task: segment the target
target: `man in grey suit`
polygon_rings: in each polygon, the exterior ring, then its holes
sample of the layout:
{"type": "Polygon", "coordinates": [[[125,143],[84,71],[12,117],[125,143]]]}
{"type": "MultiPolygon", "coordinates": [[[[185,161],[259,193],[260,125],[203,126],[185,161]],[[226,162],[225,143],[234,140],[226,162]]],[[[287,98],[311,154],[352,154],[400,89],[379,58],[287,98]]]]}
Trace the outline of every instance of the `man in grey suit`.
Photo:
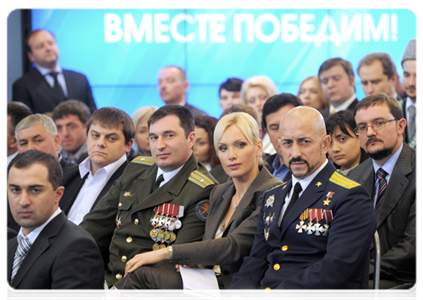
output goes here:
{"type": "Polygon", "coordinates": [[[158,89],[161,99],[167,104],[174,104],[181,105],[188,109],[192,113],[193,117],[204,115],[208,115],[205,112],[187,103],[186,98],[186,93],[189,87],[189,83],[186,79],[186,74],[184,70],[176,66],[167,66],[162,69],[159,74],[158,83],[158,89]]]}
{"type": "MultiPolygon", "coordinates": [[[[416,193],[415,151],[403,142],[403,135],[406,125],[406,121],[403,117],[400,107],[396,99],[385,94],[373,94],[360,101],[356,108],[355,115],[357,126],[356,130],[359,135],[362,146],[371,158],[356,167],[349,175],[352,179],[356,180],[364,186],[372,196],[377,217],[377,230],[380,236],[381,252],[381,271],[380,276],[381,280],[380,288],[409,288],[415,283],[416,257],[416,246],[415,235],[416,213],[415,207],[416,193]]],[[[370,266],[370,281],[374,276],[373,246],[370,250],[371,257],[370,266]]]]}
{"type": "Polygon", "coordinates": [[[18,236],[8,241],[8,255],[7,278],[12,288],[19,289],[99,289],[103,288],[104,279],[102,259],[94,240],[86,231],[71,223],[61,211],[58,204],[63,194],[64,188],[61,184],[62,180],[62,170],[57,160],[50,154],[36,150],[29,150],[16,156],[12,161],[8,170],[7,191],[12,214],[17,223],[21,226],[18,236]]]}

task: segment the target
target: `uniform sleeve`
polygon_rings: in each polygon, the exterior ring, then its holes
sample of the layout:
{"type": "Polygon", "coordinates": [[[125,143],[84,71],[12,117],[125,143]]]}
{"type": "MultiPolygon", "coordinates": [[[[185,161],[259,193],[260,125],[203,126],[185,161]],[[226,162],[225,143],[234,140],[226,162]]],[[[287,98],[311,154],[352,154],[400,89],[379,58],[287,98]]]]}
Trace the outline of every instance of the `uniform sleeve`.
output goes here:
{"type": "Polygon", "coordinates": [[[95,208],[85,216],[83,220],[79,226],[85,230],[92,235],[98,246],[101,249],[110,242],[113,235],[114,230],[116,227],[116,221],[115,221],[118,210],[118,206],[121,189],[122,179],[116,181],[103,198],[101,198],[99,202],[95,208]]]}

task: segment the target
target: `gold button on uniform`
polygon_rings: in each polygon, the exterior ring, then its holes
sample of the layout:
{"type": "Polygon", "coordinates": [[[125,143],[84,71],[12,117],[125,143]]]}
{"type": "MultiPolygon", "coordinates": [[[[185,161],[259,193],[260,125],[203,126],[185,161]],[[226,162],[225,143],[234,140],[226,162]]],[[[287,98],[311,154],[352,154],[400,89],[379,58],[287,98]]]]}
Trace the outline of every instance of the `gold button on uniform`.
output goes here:
{"type": "Polygon", "coordinates": [[[118,207],[121,207],[122,205],[122,203],[120,203],[119,202],[118,207]]]}
{"type": "Polygon", "coordinates": [[[287,251],[288,250],[288,246],[284,245],[281,249],[283,250],[281,251],[287,251]]]}
{"type": "Polygon", "coordinates": [[[280,269],[280,265],[279,264],[275,264],[274,266],[274,270],[278,271],[280,269]]]}
{"type": "Polygon", "coordinates": [[[265,290],[271,290],[271,288],[270,287],[266,287],[265,290]]]}
{"type": "Polygon", "coordinates": [[[121,259],[122,262],[126,262],[127,258],[126,256],[122,256],[121,259]]]}
{"type": "Polygon", "coordinates": [[[137,219],[136,220],[135,218],[134,223],[136,226],[139,222],[139,220],[137,219]]]}
{"type": "Polygon", "coordinates": [[[126,240],[127,243],[131,243],[132,241],[132,237],[128,237],[126,240]]]}
{"type": "Polygon", "coordinates": [[[122,280],[122,275],[118,273],[116,275],[116,279],[120,280],[121,278],[122,280]]]}

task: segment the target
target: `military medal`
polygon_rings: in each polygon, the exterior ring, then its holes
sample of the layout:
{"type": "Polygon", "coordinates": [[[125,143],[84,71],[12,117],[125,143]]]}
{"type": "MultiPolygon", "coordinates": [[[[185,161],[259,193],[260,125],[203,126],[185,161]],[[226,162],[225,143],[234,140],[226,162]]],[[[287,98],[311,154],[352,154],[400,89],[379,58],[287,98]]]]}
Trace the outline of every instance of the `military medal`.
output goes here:
{"type": "Polygon", "coordinates": [[[115,218],[117,228],[119,228],[120,227],[122,222],[122,218],[120,216],[119,219],[117,215],[116,218],[116,220],[115,218]]]}
{"type": "Polygon", "coordinates": [[[327,196],[326,194],[327,199],[325,200],[324,201],[324,205],[326,206],[330,204],[331,200],[328,198],[331,198],[334,194],[334,192],[328,192],[327,196]]]}
{"type": "Polygon", "coordinates": [[[154,240],[157,238],[158,234],[157,230],[156,229],[152,229],[150,232],[150,237],[154,240]]]}
{"type": "Polygon", "coordinates": [[[269,228],[267,228],[267,231],[265,227],[264,232],[265,239],[267,242],[269,235],[269,228]]]}
{"type": "Polygon", "coordinates": [[[171,231],[169,239],[172,243],[173,242],[176,240],[176,234],[172,232],[171,231]]]}
{"type": "Polygon", "coordinates": [[[274,199],[275,199],[274,195],[272,195],[268,197],[266,201],[265,207],[273,207],[274,199]]]}
{"type": "Polygon", "coordinates": [[[323,236],[327,236],[329,229],[329,223],[331,223],[333,219],[333,215],[331,210],[324,210],[323,213],[323,218],[325,222],[325,223],[322,227],[321,231],[323,236]]]}
{"type": "Polygon", "coordinates": [[[296,225],[296,229],[298,229],[298,233],[302,233],[304,232],[302,231],[307,229],[307,225],[305,225],[304,220],[306,220],[308,218],[309,214],[309,210],[308,208],[299,216],[300,222],[301,223],[296,225]]]}
{"type": "Polygon", "coordinates": [[[315,213],[315,218],[316,222],[314,226],[315,226],[315,235],[318,236],[321,234],[321,226],[320,222],[323,218],[322,209],[313,209],[314,215],[315,213]]]}
{"type": "Polygon", "coordinates": [[[160,248],[158,243],[154,243],[153,247],[152,248],[154,251],[157,250],[161,249],[160,248]]]}
{"type": "Polygon", "coordinates": [[[150,223],[154,228],[150,232],[150,236],[152,240],[156,242],[153,246],[153,250],[164,248],[176,240],[176,234],[172,231],[178,229],[182,227],[182,222],[178,218],[183,217],[184,211],[184,207],[179,205],[165,203],[155,207],[154,210],[155,215],[150,219],[150,223]]]}

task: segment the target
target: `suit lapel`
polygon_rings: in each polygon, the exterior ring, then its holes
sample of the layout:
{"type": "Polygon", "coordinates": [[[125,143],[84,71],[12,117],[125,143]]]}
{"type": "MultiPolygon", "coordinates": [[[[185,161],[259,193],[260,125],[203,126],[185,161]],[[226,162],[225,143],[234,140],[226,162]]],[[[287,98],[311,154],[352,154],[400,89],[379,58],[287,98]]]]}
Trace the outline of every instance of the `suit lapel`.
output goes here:
{"type": "Polygon", "coordinates": [[[7,278],[8,282],[10,282],[12,271],[13,264],[14,258],[15,253],[18,245],[17,238],[15,237],[8,242],[8,252],[7,271],[7,278]]]}
{"type": "Polygon", "coordinates": [[[43,102],[47,101],[51,102],[55,106],[60,103],[55,97],[53,90],[43,75],[34,67],[32,70],[35,72],[33,72],[36,82],[37,82],[36,87],[38,89],[43,90],[39,92],[43,94],[44,95],[50,95],[43,98],[43,102]]]}
{"type": "Polygon", "coordinates": [[[383,222],[400,200],[404,192],[409,184],[409,181],[406,176],[412,172],[411,162],[412,160],[411,156],[412,152],[410,148],[404,144],[403,149],[396,163],[389,181],[385,194],[383,198],[377,218],[378,226],[383,222]]]}
{"type": "Polygon", "coordinates": [[[50,222],[41,232],[31,247],[31,248],[23,261],[12,283],[12,287],[16,288],[21,282],[25,276],[30,270],[32,266],[39,257],[49,248],[51,243],[50,239],[54,238],[58,233],[63,225],[67,221],[67,217],[62,212],[52,220],[50,222]]]}
{"type": "MultiPolygon", "coordinates": [[[[309,208],[322,197],[331,176],[334,173],[335,169],[331,162],[328,162],[327,164],[320,172],[311,182],[288,213],[284,218],[282,224],[282,236],[292,222],[295,222],[301,214],[305,209],[309,208]]],[[[290,184],[292,187],[292,180],[290,184]]]]}

